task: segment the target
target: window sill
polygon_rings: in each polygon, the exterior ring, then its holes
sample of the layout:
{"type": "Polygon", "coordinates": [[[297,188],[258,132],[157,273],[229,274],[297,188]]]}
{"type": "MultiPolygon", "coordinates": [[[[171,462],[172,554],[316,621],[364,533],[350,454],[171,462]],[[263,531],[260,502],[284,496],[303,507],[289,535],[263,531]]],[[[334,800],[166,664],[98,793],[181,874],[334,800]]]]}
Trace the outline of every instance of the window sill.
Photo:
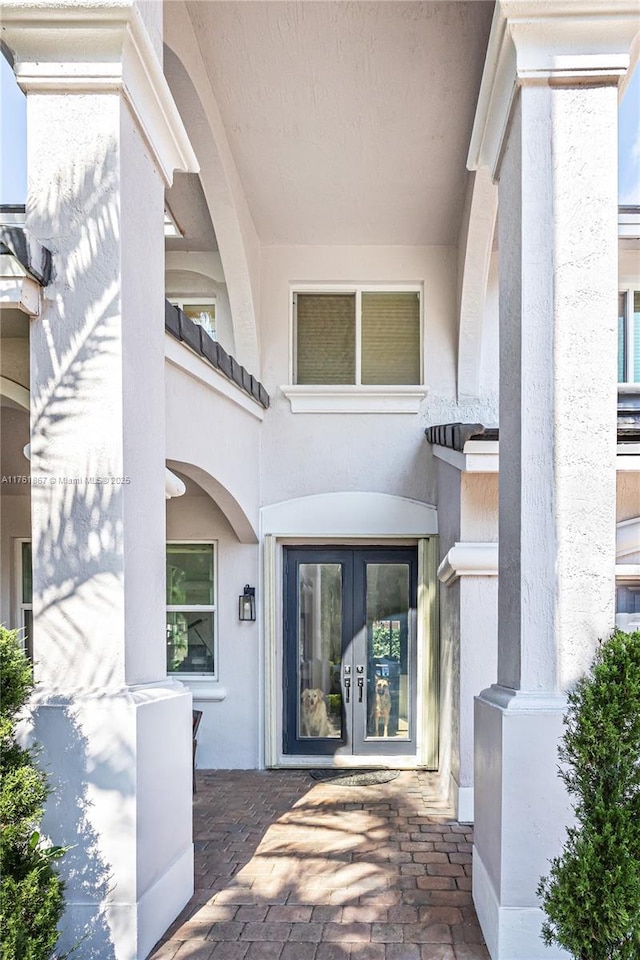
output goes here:
{"type": "Polygon", "coordinates": [[[194,702],[209,701],[221,701],[227,698],[227,692],[226,688],[220,686],[212,677],[203,675],[192,675],[175,673],[170,675],[171,678],[179,681],[191,690],[194,702]]]}
{"type": "Polygon", "coordinates": [[[366,413],[413,414],[417,413],[421,402],[427,395],[428,389],[425,385],[369,386],[331,385],[286,385],[279,388],[289,401],[293,413],[366,413]]]}

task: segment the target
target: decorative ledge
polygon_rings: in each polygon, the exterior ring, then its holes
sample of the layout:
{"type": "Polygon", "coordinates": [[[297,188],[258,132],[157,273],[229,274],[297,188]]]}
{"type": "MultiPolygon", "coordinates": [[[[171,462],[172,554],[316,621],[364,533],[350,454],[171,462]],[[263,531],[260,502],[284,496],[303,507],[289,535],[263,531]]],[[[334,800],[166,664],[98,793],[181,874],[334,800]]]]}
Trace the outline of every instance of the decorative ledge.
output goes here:
{"type": "Polygon", "coordinates": [[[461,576],[498,576],[498,542],[456,542],[443,559],[437,571],[438,577],[443,584],[448,586],[461,576]]]}
{"type": "Polygon", "coordinates": [[[483,442],[498,441],[498,428],[487,427],[480,423],[469,423],[455,422],[451,423],[431,426],[425,430],[428,442],[435,445],[447,447],[460,452],[464,451],[468,440],[479,440],[483,442]]]}
{"type": "Polygon", "coordinates": [[[8,255],[14,258],[26,272],[32,278],[41,286],[45,286],[52,280],[52,256],[50,251],[28,233],[24,225],[25,215],[25,205],[0,205],[0,254],[8,255]]]}
{"type": "Polygon", "coordinates": [[[428,390],[426,386],[404,385],[389,386],[313,385],[283,385],[280,389],[290,402],[292,413],[366,413],[413,414],[417,413],[421,402],[426,397],[428,390]]]}
{"type": "MultiPolygon", "coordinates": [[[[443,559],[437,571],[438,578],[444,585],[449,586],[462,576],[498,576],[498,552],[499,546],[497,542],[456,542],[443,559]]],[[[640,553],[640,516],[627,520],[618,522],[616,526],[616,561],[640,553]]],[[[616,567],[616,576],[638,576],[640,572],[640,564],[617,562],[616,567]]]]}
{"type": "MultiPolygon", "coordinates": [[[[495,427],[486,427],[481,424],[471,424],[456,422],[428,427],[425,432],[428,441],[433,447],[434,456],[450,464],[462,472],[475,473],[499,473],[499,429],[495,427]]],[[[617,423],[617,448],[616,469],[622,471],[640,471],[640,384],[635,384],[619,385],[618,392],[617,423]]]]}
{"type": "Polygon", "coordinates": [[[226,699],[227,695],[227,689],[220,686],[209,677],[191,677],[184,675],[176,675],[185,686],[191,691],[194,702],[220,702],[226,699]]]}
{"type": "Polygon", "coordinates": [[[269,395],[262,384],[222,348],[218,342],[213,340],[201,326],[195,323],[177,307],[165,300],[165,330],[177,340],[181,341],[237,387],[266,409],[270,403],[269,395]]]}

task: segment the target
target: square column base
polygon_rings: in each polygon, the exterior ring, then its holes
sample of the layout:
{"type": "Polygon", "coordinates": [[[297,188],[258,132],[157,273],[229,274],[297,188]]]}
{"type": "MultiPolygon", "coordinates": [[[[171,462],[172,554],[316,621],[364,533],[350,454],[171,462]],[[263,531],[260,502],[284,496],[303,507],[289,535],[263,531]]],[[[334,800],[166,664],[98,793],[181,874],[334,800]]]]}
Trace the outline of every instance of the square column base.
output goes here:
{"type": "Polygon", "coordinates": [[[451,775],[450,782],[449,796],[451,797],[454,807],[456,820],[465,824],[472,824],[474,821],[474,789],[473,785],[461,786],[455,776],[451,775]]]}
{"type": "Polygon", "coordinates": [[[80,953],[96,960],[143,960],[192,895],[194,882],[192,827],[192,707],[191,693],[178,682],[166,681],[155,684],[62,697],[40,694],[33,701],[33,738],[39,747],[39,763],[47,772],[52,792],[46,807],[42,830],[56,843],[69,848],[57,867],[65,882],[65,905],[58,948],[62,953],[79,945],[80,953]]]}
{"type": "Polygon", "coordinates": [[[562,695],[530,693],[493,686],[475,699],[475,781],[473,877],[473,897],[477,913],[492,960],[569,960],[569,954],[562,949],[544,946],[540,933],[545,918],[536,891],[540,878],[549,873],[549,861],[561,852],[567,824],[571,821],[571,807],[563,784],[558,775],[557,749],[562,734],[566,700],[562,695]]]}

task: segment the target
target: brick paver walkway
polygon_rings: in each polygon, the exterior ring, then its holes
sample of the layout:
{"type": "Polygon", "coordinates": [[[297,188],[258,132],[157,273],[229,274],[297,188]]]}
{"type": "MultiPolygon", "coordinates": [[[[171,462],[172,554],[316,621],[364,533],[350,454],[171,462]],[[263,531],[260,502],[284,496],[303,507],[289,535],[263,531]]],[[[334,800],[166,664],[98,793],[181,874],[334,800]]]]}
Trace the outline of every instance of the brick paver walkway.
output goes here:
{"type": "Polygon", "coordinates": [[[195,896],[152,953],[150,960],[480,960],[488,959],[471,899],[471,829],[453,821],[436,797],[435,781],[426,773],[404,772],[388,784],[365,787],[348,787],[314,782],[307,773],[296,771],[212,771],[198,773],[198,790],[194,804],[194,836],[196,852],[195,896]]]}

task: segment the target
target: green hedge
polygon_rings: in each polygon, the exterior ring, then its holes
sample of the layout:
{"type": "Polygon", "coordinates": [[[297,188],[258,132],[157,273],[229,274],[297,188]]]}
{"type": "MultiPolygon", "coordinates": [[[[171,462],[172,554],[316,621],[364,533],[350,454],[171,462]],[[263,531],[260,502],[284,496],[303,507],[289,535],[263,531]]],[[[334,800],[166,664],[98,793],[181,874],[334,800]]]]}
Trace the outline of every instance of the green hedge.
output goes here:
{"type": "Polygon", "coordinates": [[[579,960],[638,960],[640,956],[640,631],[629,635],[618,631],[599,648],[591,671],[570,694],[563,739],[559,753],[562,763],[560,774],[574,803],[575,825],[569,828],[563,854],[552,861],[550,875],[542,879],[538,890],[547,919],[542,932],[546,945],[557,943],[579,960]]]}
{"type": "Polygon", "coordinates": [[[16,632],[0,627],[0,836],[0,960],[50,960],[59,937],[57,926],[64,910],[63,884],[52,863],[65,853],[61,848],[43,845],[39,830],[45,800],[49,792],[45,774],[37,768],[30,752],[20,747],[15,738],[16,718],[33,688],[31,667],[21,648],[16,632]]]}

